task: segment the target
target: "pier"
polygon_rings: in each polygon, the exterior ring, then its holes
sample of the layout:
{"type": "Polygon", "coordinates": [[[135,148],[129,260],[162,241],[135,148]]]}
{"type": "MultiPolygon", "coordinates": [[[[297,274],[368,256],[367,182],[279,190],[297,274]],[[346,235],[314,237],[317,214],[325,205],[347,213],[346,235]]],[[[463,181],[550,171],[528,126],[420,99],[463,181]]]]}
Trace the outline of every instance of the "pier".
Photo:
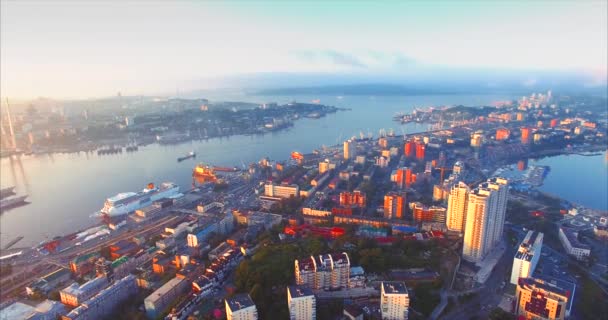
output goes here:
{"type": "Polygon", "coordinates": [[[15,238],[8,243],[1,249],[6,250],[7,250],[13,246],[24,238],[23,236],[19,236],[15,238]]]}

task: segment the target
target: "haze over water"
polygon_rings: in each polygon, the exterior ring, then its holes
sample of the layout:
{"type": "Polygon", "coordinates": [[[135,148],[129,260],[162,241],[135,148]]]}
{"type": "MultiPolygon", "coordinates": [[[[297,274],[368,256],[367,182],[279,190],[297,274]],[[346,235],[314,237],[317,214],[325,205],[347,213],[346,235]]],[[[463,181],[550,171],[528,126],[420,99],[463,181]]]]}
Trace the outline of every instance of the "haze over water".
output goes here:
{"type": "MultiPolygon", "coordinates": [[[[256,161],[266,156],[274,160],[287,159],[292,151],[307,153],[323,145],[331,146],[359,133],[373,133],[376,138],[379,130],[393,128],[396,134],[420,132],[428,129],[427,125],[411,124],[403,126],[392,120],[394,113],[412,111],[414,107],[464,104],[470,106],[487,105],[494,101],[516,98],[511,96],[483,95],[438,95],[434,96],[383,97],[349,96],[342,98],[318,96],[274,97],[239,97],[240,101],[285,103],[294,100],[305,102],[320,98],[322,104],[353,109],[349,111],[340,111],[320,119],[300,119],[289,129],[263,135],[247,136],[236,136],[183,143],[176,145],[150,145],[140,148],[138,152],[99,156],[95,153],[81,153],[26,156],[16,159],[1,159],[2,187],[15,185],[19,194],[28,193],[31,204],[7,211],[0,216],[1,239],[4,243],[20,235],[26,236],[16,247],[30,246],[54,236],[77,231],[96,222],[90,215],[101,208],[106,198],[120,192],[142,190],[148,182],[174,181],[184,189],[191,187],[193,167],[199,162],[223,166],[239,166],[256,161]],[[196,159],[177,163],[176,158],[192,151],[197,153],[196,159]]],[[[547,180],[547,185],[556,185],[568,189],[567,185],[547,180]]],[[[598,175],[582,175],[580,179],[592,179],[598,175]]],[[[569,198],[556,190],[547,190],[569,198]]],[[[551,180],[558,170],[550,172],[551,180]]],[[[595,172],[592,165],[587,170],[595,172]]],[[[588,184],[598,183],[590,180],[588,184]]]]}

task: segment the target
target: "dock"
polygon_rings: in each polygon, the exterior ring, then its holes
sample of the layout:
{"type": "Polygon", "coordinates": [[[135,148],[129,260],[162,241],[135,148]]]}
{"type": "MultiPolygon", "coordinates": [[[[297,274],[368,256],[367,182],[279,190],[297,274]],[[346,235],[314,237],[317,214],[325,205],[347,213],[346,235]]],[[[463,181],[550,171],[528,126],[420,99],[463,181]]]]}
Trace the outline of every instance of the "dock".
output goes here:
{"type": "Polygon", "coordinates": [[[1,249],[6,250],[7,250],[13,246],[24,238],[23,236],[19,236],[12,240],[8,243],[1,249]]]}

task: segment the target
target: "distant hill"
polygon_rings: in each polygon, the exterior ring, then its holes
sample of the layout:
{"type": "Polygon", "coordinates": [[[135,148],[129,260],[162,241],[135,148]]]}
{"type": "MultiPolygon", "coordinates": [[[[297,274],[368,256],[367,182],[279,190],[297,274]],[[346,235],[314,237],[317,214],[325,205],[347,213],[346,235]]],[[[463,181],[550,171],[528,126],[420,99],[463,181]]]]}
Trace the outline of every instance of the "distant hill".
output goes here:
{"type": "Polygon", "coordinates": [[[419,88],[415,87],[390,84],[357,84],[353,85],[334,85],[326,86],[275,88],[258,90],[254,95],[375,95],[379,96],[394,95],[419,95],[442,94],[449,94],[466,93],[461,91],[429,87],[425,88],[419,88]]]}

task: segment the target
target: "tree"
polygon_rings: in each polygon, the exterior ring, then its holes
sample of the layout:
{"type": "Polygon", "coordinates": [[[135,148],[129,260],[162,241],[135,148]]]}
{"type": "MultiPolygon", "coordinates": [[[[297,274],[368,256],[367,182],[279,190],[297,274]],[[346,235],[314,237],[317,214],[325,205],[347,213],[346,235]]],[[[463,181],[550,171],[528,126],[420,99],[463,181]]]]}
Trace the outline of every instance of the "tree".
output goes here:
{"type": "Polygon", "coordinates": [[[503,310],[503,309],[497,307],[492,310],[489,314],[488,318],[491,320],[514,320],[516,319],[515,315],[512,314],[503,310]]]}
{"type": "Polygon", "coordinates": [[[373,249],[366,249],[360,250],[360,257],[359,262],[362,267],[370,272],[375,273],[380,273],[386,271],[386,259],[383,253],[381,248],[375,248],[373,249]]]}

